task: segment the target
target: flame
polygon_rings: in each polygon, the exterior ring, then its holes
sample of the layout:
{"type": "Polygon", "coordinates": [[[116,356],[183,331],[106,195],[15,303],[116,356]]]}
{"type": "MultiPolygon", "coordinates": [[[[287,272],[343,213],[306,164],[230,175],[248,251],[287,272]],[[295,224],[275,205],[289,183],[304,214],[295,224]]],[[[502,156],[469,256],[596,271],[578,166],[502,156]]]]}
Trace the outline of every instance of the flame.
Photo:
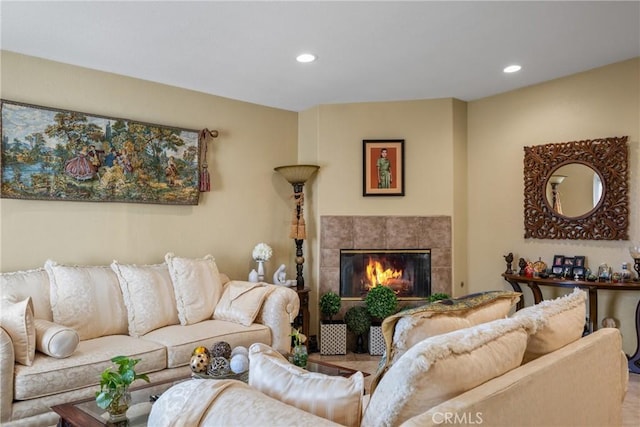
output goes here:
{"type": "Polygon", "coordinates": [[[389,268],[385,269],[379,261],[373,261],[370,257],[366,269],[366,276],[368,283],[368,289],[372,288],[379,285],[388,285],[391,280],[396,279],[402,278],[403,274],[403,270],[397,270],[389,268]]]}

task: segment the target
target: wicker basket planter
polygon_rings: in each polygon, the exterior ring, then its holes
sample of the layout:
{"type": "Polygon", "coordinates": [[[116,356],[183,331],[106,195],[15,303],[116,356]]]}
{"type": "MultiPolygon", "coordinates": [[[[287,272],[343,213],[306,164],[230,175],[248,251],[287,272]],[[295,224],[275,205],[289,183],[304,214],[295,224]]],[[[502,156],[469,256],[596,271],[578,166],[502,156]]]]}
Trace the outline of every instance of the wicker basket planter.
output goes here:
{"type": "Polygon", "coordinates": [[[346,354],[347,344],[347,327],[345,323],[336,321],[331,323],[325,322],[321,323],[320,328],[320,351],[321,355],[342,355],[346,354]]]}
{"type": "Polygon", "coordinates": [[[385,348],[385,344],[382,332],[381,326],[376,326],[372,325],[369,330],[369,354],[373,356],[380,356],[384,354],[385,348]]]}

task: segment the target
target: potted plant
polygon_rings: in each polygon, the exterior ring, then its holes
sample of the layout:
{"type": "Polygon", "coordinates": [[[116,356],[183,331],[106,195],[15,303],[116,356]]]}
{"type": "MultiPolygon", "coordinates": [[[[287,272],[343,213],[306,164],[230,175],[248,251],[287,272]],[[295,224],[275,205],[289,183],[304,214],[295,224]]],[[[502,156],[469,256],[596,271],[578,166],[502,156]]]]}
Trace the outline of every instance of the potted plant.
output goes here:
{"type": "Polygon", "coordinates": [[[346,339],[347,325],[342,321],[334,321],[332,317],[339,312],[341,305],[341,298],[335,291],[328,291],[321,296],[319,301],[320,311],[324,318],[321,323],[320,328],[320,351],[322,355],[331,355],[346,354],[346,339]]]}
{"type": "Polygon", "coordinates": [[[369,351],[370,355],[383,355],[385,348],[384,339],[382,334],[381,323],[387,317],[396,312],[398,303],[397,297],[395,293],[390,287],[382,285],[377,285],[369,290],[365,298],[365,305],[368,312],[375,321],[369,330],[369,351]]]}
{"type": "Polygon", "coordinates": [[[304,344],[306,341],[306,336],[301,333],[300,329],[292,328],[291,336],[293,339],[293,353],[290,360],[294,365],[304,368],[306,368],[308,359],[308,353],[307,348],[304,344]]]}
{"type": "Polygon", "coordinates": [[[364,353],[363,336],[369,329],[371,325],[371,319],[367,310],[364,306],[353,306],[346,311],[345,316],[345,321],[347,328],[357,336],[357,340],[356,342],[357,346],[355,352],[358,353],[364,353]]]}
{"type": "Polygon", "coordinates": [[[135,365],[141,361],[141,359],[132,359],[125,356],[116,356],[110,360],[118,366],[117,371],[113,371],[111,367],[106,368],[101,374],[100,385],[100,391],[96,392],[96,405],[105,410],[109,413],[110,421],[117,422],[126,419],[126,412],[129,406],[130,400],[129,386],[136,380],[140,379],[149,382],[149,377],[145,374],[137,374],[135,371],[135,365]]]}
{"type": "Polygon", "coordinates": [[[427,297],[427,302],[434,302],[440,300],[449,299],[450,297],[448,294],[444,293],[436,293],[432,294],[427,297]]]}

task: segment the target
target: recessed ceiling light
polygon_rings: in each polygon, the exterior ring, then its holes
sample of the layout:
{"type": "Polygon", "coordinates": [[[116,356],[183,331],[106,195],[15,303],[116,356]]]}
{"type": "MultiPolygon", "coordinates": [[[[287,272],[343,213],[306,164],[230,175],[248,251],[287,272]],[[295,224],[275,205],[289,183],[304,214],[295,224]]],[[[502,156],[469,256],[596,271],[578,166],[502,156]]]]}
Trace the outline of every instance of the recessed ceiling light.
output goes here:
{"type": "Polygon", "coordinates": [[[312,54],[308,53],[305,53],[298,55],[296,58],[297,61],[303,63],[307,63],[312,62],[316,60],[316,56],[312,54]]]}
{"type": "Polygon", "coordinates": [[[521,66],[519,65],[512,65],[505,67],[503,70],[503,72],[508,73],[513,73],[521,70],[521,66]]]}

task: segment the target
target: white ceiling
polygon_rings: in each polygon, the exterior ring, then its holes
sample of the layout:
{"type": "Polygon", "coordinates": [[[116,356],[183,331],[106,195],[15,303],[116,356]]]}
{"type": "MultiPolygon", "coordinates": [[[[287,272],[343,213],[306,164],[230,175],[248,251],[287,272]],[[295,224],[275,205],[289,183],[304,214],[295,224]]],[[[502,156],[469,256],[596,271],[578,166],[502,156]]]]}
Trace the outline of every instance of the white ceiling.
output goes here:
{"type": "Polygon", "coordinates": [[[640,2],[514,1],[507,2],[419,1],[286,2],[264,1],[171,1],[46,1],[0,1],[1,49],[288,110],[301,111],[320,104],[454,97],[468,101],[500,93],[634,57],[640,56],[640,2]],[[318,55],[316,63],[298,64],[294,57],[305,50],[318,55]],[[515,62],[524,68],[517,74],[504,74],[501,69],[515,62]]]}

